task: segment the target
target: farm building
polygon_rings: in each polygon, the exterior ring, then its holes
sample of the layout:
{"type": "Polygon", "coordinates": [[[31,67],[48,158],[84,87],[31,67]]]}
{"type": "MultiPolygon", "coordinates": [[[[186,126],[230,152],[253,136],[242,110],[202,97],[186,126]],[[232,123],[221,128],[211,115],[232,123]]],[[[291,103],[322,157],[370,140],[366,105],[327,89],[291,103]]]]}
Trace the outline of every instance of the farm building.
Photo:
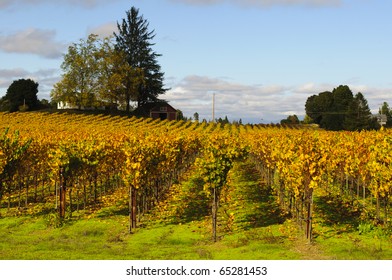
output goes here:
{"type": "Polygon", "coordinates": [[[104,106],[98,107],[90,107],[80,106],[80,107],[71,103],[67,102],[66,102],[61,101],[57,103],[57,109],[60,110],[64,110],[68,109],[77,110],[77,109],[84,110],[97,110],[95,109],[101,110],[105,110],[105,108],[104,106]]]}
{"type": "Polygon", "coordinates": [[[176,120],[177,118],[177,110],[175,109],[170,105],[166,102],[160,102],[152,104],[150,111],[150,117],[154,119],[158,119],[165,120],[165,119],[170,120],[176,120]]]}
{"type": "Polygon", "coordinates": [[[57,109],[61,110],[68,109],[78,109],[78,106],[76,106],[70,103],[61,101],[57,103],[57,109]]]}
{"type": "Polygon", "coordinates": [[[382,126],[385,126],[387,123],[387,115],[383,114],[377,114],[373,116],[377,118],[377,122],[382,126]]]}
{"type": "Polygon", "coordinates": [[[158,101],[154,102],[150,102],[143,104],[132,112],[133,115],[140,117],[149,117],[154,119],[169,120],[177,120],[178,116],[177,110],[170,105],[165,101],[158,101]]]}

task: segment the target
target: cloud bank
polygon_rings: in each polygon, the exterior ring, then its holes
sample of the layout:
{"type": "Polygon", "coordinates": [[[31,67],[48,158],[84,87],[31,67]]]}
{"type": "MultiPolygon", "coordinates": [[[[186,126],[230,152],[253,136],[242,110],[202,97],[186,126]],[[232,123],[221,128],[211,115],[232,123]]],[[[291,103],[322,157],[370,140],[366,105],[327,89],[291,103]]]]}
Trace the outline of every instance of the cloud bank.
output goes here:
{"type": "Polygon", "coordinates": [[[110,22],[94,27],[92,27],[88,28],[87,33],[90,34],[95,34],[102,38],[113,36],[113,33],[118,31],[116,22],[110,22]]]}
{"type": "Polygon", "coordinates": [[[33,28],[30,28],[25,30],[19,31],[12,34],[6,35],[2,35],[0,32],[0,50],[9,53],[34,54],[46,58],[52,58],[50,59],[60,58],[66,48],[65,44],[55,41],[56,31],[52,30],[45,30],[33,28]]]}
{"type": "MultiPolygon", "coordinates": [[[[256,123],[268,123],[272,122],[276,123],[290,115],[297,114],[301,119],[305,114],[305,104],[308,97],[315,94],[325,91],[330,91],[340,85],[336,84],[318,84],[310,82],[305,84],[288,86],[280,85],[247,85],[233,82],[220,78],[213,78],[204,76],[192,75],[170,85],[173,88],[163,97],[167,100],[176,108],[181,109],[185,116],[191,117],[195,112],[199,113],[201,119],[212,120],[212,96],[215,92],[215,116],[223,118],[226,116],[232,121],[241,119],[245,122],[256,123]]],[[[392,92],[392,88],[376,88],[360,85],[348,85],[355,95],[358,92],[362,92],[368,101],[370,107],[374,113],[378,110],[379,104],[389,99],[389,93],[392,92]]]]}
{"type": "Polygon", "coordinates": [[[15,68],[13,69],[0,69],[0,97],[6,94],[6,91],[13,81],[21,79],[31,79],[39,83],[39,91],[38,95],[40,99],[41,98],[49,99],[50,90],[53,88],[53,84],[59,81],[60,78],[59,69],[50,68],[46,69],[42,69],[35,71],[30,71],[20,68],[15,68]]]}
{"type": "Polygon", "coordinates": [[[217,118],[226,116],[231,120],[237,120],[242,119],[243,121],[256,123],[276,121],[287,115],[294,113],[300,115],[303,111],[304,100],[308,97],[303,94],[291,95],[292,88],[279,85],[246,85],[227,81],[223,79],[195,75],[186,77],[181,81],[173,86],[171,90],[165,95],[165,99],[171,102],[173,106],[179,108],[187,116],[192,116],[195,112],[199,113],[201,119],[211,120],[212,116],[212,96],[215,92],[215,114],[217,118]]]}

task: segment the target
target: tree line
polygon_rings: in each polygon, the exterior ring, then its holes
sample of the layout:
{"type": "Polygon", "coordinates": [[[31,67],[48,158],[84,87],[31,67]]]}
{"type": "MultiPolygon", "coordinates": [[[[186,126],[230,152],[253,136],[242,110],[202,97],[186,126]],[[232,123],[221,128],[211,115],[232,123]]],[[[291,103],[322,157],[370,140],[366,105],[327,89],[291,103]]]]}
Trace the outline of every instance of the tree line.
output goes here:
{"type": "Polygon", "coordinates": [[[126,17],[117,25],[118,31],[113,33],[113,37],[101,39],[96,34],[90,34],[86,40],[82,39],[77,43],[72,44],[65,55],[61,68],[64,73],[60,81],[54,85],[51,95],[52,100],[56,102],[66,102],[80,108],[102,107],[123,108],[129,113],[131,109],[131,101],[136,102],[138,108],[149,102],[157,101],[160,94],[164,94],[167,89],[164,88],[163,81],[164,74],[157,60],[160,55],[152,50],[154,36],[154,31],[148,31],[149,25],[137,8],[133,7],[126,13],[126,17]]]}
{"type": "MultiPolygon", "coordinates": [[[[60,81],[55,84],[51,93],[51,103],[63,102],[80,109],[85,108],[101,108],[122,109],[129,113],[131,109],[131,102],[135,102],[140,109],[145,103],[160,101],[159,96],[167,91],[163,84],[164,75],[157,59],[162,55],[153,51],[153,40],[155,36],[154,31],[149,31],[149,24],[134,6],[128,11],[126,11],[126,17],[116,24],[118,29],[112,36],[102,39],[95,34],[90,34],[87,39],[80,39],[80,41],[69,46],[61,66],[63,73],[60,81]]],[[[0,110],[14,112],[40,109],[45,105],[49,106],[49,101],[40,102],[37,97],[38,89],[38,83],[30,79],[20,79],[12,83],[8,89],[6,94],[0,101],[0,110]]]]}
{"type": "Polygon", "coordinates": [[[354,95],[350,88],[346,85],[341,85],[331,91],[326,91],[309,97],[306,102],[305,107],[307,122],[312,122],[317,124],[323,129],[337,131],[342,130],[355,131],[379,129],[380,125],[375,116],[373,116],[369,108],[367,100],[361,92],[354,95]]]}
{"type": "Polygon", "coordinates": [[[133,7],[126,13],[126,17],[121,23],[117,23],[118,31],[113,33],[113,37],[101,39],[96,34],[90,34],[87,39],[82,39],[77,43],[72,44],[65,55],[61,68],[64,72],[60,81],[54,85],[51,95],[52,100],[56,102],[66,102],[79,108],[94,107],[107,107],[116,108],[123,107],[128,113],[130,109],[130,102],[135,101],[140,106],[147,102],[157,100],[158,95],[164,93],[163,82],[163,73],[156,59],[160,56],[152,50],[153,43],[151,41],[155,36],[153,31],[148,31],[148,22],[140,15],[138,9],[133,7]]]}

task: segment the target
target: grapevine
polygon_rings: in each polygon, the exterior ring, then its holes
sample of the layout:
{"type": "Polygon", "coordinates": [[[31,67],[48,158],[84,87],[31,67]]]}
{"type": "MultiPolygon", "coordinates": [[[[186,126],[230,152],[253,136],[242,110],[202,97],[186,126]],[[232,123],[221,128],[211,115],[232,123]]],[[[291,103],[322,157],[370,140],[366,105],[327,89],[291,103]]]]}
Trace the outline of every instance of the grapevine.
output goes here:
{"type": "Polygon", "coordinates": [[[203,180],[205,192],[210,200],[215,240],[216,232],[216,215],[222,190],[230,185],[227,181],[227,176],[235,161],[247,158],[255,164],[265,184],[271,187],[282,209],[305,229],[306,234],[311,240],[314,197],[324,196],[343,201],[362,214],[361,219],[385,225],[390,224],[390,215],[392,179],[391,167],[392,161],[392,131],[387,129],[379,131],[347,132],[330,132],[312,129],[295,129],[278,126],[242,125],[221,125],[203,122],[163,121],[145,118],[59,113],[0,113],[0,128],[3,132],[0,137],[0,206],[26,211],[32,203],[49,203],[55,208],[64,207],[71,214],[75,211],[101,208],[114,201],[130,211],[129,231],[134,230],[144,214],[160,203],[172,187],[190,167],[194,168],[203,180]],[[65,186],[65,194],[59,202],[60,185],[65,186]]]}

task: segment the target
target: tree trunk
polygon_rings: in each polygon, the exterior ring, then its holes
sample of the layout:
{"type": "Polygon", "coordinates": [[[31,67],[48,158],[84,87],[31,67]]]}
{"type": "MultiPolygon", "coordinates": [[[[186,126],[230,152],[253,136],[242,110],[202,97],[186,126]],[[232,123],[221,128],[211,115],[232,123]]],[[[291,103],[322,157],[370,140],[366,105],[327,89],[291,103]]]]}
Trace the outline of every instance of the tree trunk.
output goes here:
{"type": "Polygon", "coordinates": [[[126,112],[127,114],[130,113],[130,96],[131,95],[127,94],[126,99],[126,112]]]}

